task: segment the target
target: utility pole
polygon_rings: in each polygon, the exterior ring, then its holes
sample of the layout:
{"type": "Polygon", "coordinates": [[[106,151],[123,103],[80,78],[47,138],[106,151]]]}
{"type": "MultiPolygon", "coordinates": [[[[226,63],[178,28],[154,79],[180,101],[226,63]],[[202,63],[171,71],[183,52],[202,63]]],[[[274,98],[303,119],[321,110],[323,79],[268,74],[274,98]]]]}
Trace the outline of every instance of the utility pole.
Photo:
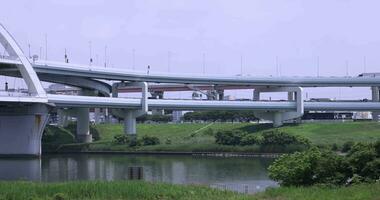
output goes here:
{"type": "Polygon", "coordinates": [[[240,59],[240,65],[241,77],[243,74],[243,57],[241,54],[240,59]]]}
{"type": "Polygon", "coordinates": [[[278,77],[279,75],[279,60],[277,55],[276,57],[276,73],[278,77]]]}
{"type": "Polygon", "coordinates": [[[347,78],[349,74],[348,72],[348,69],[349,63],[347,59],[345,63],[346,67],[346,74],[347,78]]]}
{"type": "Polygon", "coordinates": [[[106,69],[107,65],[107,45],[105,45],[104,54],[104,66],[106,69]]]}
{"type": "Polygon", "coordinates": [[[363,61],[364,73],[366,73],[366,64],[367,66],[366,60],[366,56],[364,56],[363,61]]]}
{"type": "Polygon", "coordinates": [[[45,60],[47,60],[47,35],[45,32],[45,60]]]}
{"type": "Polygon", "coordinates": [[[206,56],[204,52],[202,55],[203,72],[204,75],[205,73],[205,56],[206,56]]]}
{"type": "Polygon", "coordinates": [[[132,52],[132,69],[135,70],[135,50],[133,47],[132,52]]]}
{"type": "Polygon", "coordinates": [[[92,55],[92,43],[93,42],[89,41],[89,46],[90,60],[90,66],[91,66],[93,62],[92,55]]]}
{"type": "Polygon", "coordinates": [[[320,64],[319,55],[317,58],[317,77],[321,76],[320,75],[319,66],[320,68],[320,64]]]}
{"type": "Polygon", "coordinates": [[[172,52],[168,51],[168,59],[167,57],[168,61],[168,72],[170,72],[170,66],[171,62],[170,64],[171,58],[171,53],[172,52]]]}

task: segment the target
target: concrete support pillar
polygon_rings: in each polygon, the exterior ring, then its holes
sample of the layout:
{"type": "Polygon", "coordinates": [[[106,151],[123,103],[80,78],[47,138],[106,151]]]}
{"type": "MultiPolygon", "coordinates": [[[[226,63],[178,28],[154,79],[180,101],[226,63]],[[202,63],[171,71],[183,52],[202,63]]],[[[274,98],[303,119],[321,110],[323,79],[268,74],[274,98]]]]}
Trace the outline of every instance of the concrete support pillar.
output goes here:
{"type": "Polygon", "coordinates": [[[275,127],[279,127],[283,125],[282,116],[281,112],[275,112],[273,118],[273,126],[275,127]]]}
{"type": "Polygon", "coordinates": [[[17,155],[28,156],[37,156],[41,155],[41,142],[42,134],[47,123],[49,115],[48,116],[49,107],[44,104],[35,103],[37,104],[26,105],[20,104],[9,104],[2,106],[0,104],[0,155],[5,156],[13,156],[17,155]]]}
{"type": "MultiPolygon", "coordinates": [[[[372,94],[372,101],[375,102],[379,102],[380,98],[379,93],[379,87],[375,86],[373,86],[372,88],[371,86],[372,94]]],[[[375,121],[379,121],[379,115],[380,113],[377,111],[372,111],[372,120],[375,121]]]]}
{"type": "Polygon", "coordinates": [[[65,110],[61,109],[57,109],[58,122],[58,126],[63,127],[63,128],[68,126],[69,119],[68,119],[69,117],[67,113],[66,114],[65,110]]]}
{"type": "MultiPolygon", "coordinates": [[[[117,110],[113,110],[113,114],[114,113],[119,116],[124,118],[124,130],[125,134],[131,136],[136,137],[136,117],[146,114],[148,111],[148,84],[145,82],[133,82],[127,83],[121,82],[123,83],[114,83],[112,87],[113,87],[113,97],[117,97],[117,88],[122,86],[124,87],[133,86],[137,86],[141,87],[142,94],[141,99],[141,108],[139,109],[133,110],[125,109],[117,110]]],[[[163,93],[161,96],[163,97],[163,93]]]]}
{"type": "Polygon", "coordinates": [[[283,122],[289,120],[294,120],[298,119],[303,116],[304,110],[304,105],[302,93],[302,88],[298,87],[273,87],[275,88],[267,87],[260,87],[255,89],[253,93],[253,100],[255,101],[259,101],[260,99],[260,93],[263,92],[287,92],[288,96],[288,101],[295,101],[296,106],[296,110],[294,111],[291,110],[282,112],[278,111],[255,111],[255,116],[259,118],[273,121],[273,126],[276,127],[283,125],[283,122]]]}
{"type": "Polygon", "coordinates": [[[288,92],[288,101],[294,101],[295,99],[295,93],[293,92],[288,92]]]}
{"type": "Polygon", "coordinates": [[[92,135],[90,134],[89,125],[89,108],[77,108],[77,131],[76,135],[77,141],[83,143],[87,143],[92,142],[92,135]]]}
{"type": "MultiPolygon", "coordinates": [[[[164,97],[164,91],[154,91],[156,92],[151,92],[151,99],[163,99],[164,97]]],[[[164,110],[162,109],[154,109],[153,111],[152,109],[152,114],[155,115],[164,115],[164,110]]]]}
{"type": "Polygon", "coordinates": [[[100,122],[100,108],[94,108],[94,118],[95,124],[99,124],[100,122]]]}
{"type": "Polygon", "coordinates": [[[131,110],[127,110],[125,111],[124,122],[124,133],[127,135],[136,136],[136,118],[135,113],[136,111],[131,110]]]}
{"type": "Polygon", "coordinates": [[[224,90],[217,90],[218,98],[218,100],[222,101],[223,99],[224,101],[224,90]]]}

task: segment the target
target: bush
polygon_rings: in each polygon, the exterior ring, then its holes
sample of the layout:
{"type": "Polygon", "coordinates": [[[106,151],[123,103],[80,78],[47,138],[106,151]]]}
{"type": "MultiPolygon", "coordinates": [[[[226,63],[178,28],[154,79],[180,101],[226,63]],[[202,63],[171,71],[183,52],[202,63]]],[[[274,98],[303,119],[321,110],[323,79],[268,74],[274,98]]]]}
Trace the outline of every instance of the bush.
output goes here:
{"type": "Polygon", "coordinates": [[[368,144],[358,143],[354,144],[346,156],[342,156],[330,150],[321,150],[317,148],[312,148],[306,151],[282,156],[273,163],[269,168],[269,176],[273,179],[280,182],[280,184],[288,186],[290,185],[299,186],[303,185],[324,184],[340,185],[353,184],[364,182],[372,182],[380,180],[380,155],[376,153],[378,142],[374,144],[368,144]]]}
{"type": "Polygon", "coordinates": [[[284,132],[280,132],[277,130],[275,131],[269,131],[265,132],[262,134],[263,138],[262,143],[264,145],[281,145],[296,144],[300,144],[309,145],[310,143],[311,142],[307,139],[300,136],[294,136],[284,132]]]}
{"type": "Polygon", "coordinates": [[[215,136],[215,141],[217,144],[226,145],[239,145],[241,142],[242,137],[246,134],[242,132],[237,130],[226,130],[224,131],[218,131],[215,136]]]}
{"type": "Polygon", "coordinates": [[[316,148],[312,148],[303,152],[297,152],[293,154],[283,155],[272,164],[268,169],[270,178],[280,182],[281,185],[288,186],[292,185],[296,186],[300,186],[317,184],[343,184],[348,178],[350,173],[349,172],[348,165],[344,158],[330,151],[322,151],[316,148]]]}
{"type": "Polygon", "coordinates": [[[335,143],[333,143],[331,147],[332,152],[333,151],[337,151],[338,149],[338,145],[335,143]]]}
{"type": "Polygon", "coordinates": [[[160,141],[158,137],[150,136],[143,136],[141,140],[142,144],[146,146],[147,145],[155,145],[160,144],[160,141]]]}
{"type": "Polygon", "coordinates": [[[378,142],[375,142],[373,146],[375,150],[378,157],[380,157],[380,140],[376,141],[378,142]]]}
{"type": "Polygon", "coordinates": [[[172,142],[170,138],[166,138],[165,143],[165,144],[169,145],[173,143],[172,142]]]}
{"type": "Polygon", "coordinates": [[[56,200],[63,200],[67,199],[65,195],[62,193],[56,193],[55,195],[54,193],[53,199],[56,200]]]}
{"type": "Polygon", "coordinates": [[[376,159],[376,154],[375,147],[374,149],[373,145],[360,143],[356,143],[352,148],[348,154],[348,160],[352,169],[353,173],[357,174],[361,176],[364,176],[363,171],[367,164],[372,161],[376,159]]]}
{"type": "Polygon", "coordinates": [[[114,138],[113,143],[122,145],[123,144],[129,144],[131,140],[130,139],[129,137],[124,134],[119,134],[121,135],[115,135],[114,138]]]}
{"type": "Polygon", "coordinates": [[[342,147],[342,150],[341,151],[345,153],[346,152],[350,151],[352,147],[354,144],[354,142],[350,141],[346,142],[345,142],[342,147]]]}
{"type": "Polygon", "coordinates": [[[242,145],[260,145],[262,141],[262,137],[256,134],[248,134],[244,136],[243,136],[240,143],[242,145]]]}

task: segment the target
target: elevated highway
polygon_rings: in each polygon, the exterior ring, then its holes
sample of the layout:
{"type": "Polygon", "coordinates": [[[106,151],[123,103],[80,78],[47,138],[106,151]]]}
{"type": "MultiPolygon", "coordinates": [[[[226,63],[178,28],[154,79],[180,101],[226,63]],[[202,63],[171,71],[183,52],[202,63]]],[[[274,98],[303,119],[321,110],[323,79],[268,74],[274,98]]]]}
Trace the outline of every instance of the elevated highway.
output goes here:
{"type": "MultiPolygon", "coordinates": [[[[125,70],[113,68],[103,68],[99,67],[58,62],[42,61],[31,62],[31,64],[38,75],[51,75],[58,76],[90,78],[95,79],[121,81],[146,82],[161,83],[203,84],[208,85],[228,85],[251,86],[260,86],[299,87],[361,87],[380,86],[380,77],[295,77],[267,77],[245,76],[210,76],[195,74],[183,74],[155,73],[151,72],[148,75],[146,72],[125,70]]],[[[6,75],[17,69],[16,66],[21,64],[21,62],[16,60],[0,59],[0,74],[6,75]]]]}
{"type": "Polygon", "coordinates": [[[0,58],[0,75],[23,78],[29,90],[25,96],[1,96],[0,101],[0,154],[14,154],[41,155],[41,136],[49,117],[49,112],[56,107],[60,116],[74,115],[77,119],[77,128],[76,137],[79,142],[92,142],[92,137],[89,131],[89,108],[111,108],[112,114],[124,118],[124,131],[131,136],[136,137],[136,117],[146,114],[149,109],[194,110],[253,110],[257,117],[273,121],[274,126],[280,126],[285,121],[301,118],[305,111],[315,110],[320,111],[328,110],[341,111],[372,111],[375,121],[380,113],[380,97],[379,92],[380,76],[336,77],[265,77],[243,76],[225,76],[159,73],[150,73],[117,69],[38,60],[31,60],[26,57],[17,43],[4,27],[0,25],[0,42],[10,56],[0,58]],[[254,89],[253,96],[253,101],[217,101],[148,99],[149,88],[148,83],[166,83],[166,85],[156,86],[151,86],[151,90],[177,91],[203,89],[254,89]],[[372,102],[308,102],[303,99],[303,87],[372,87],[372,102]],[[79,96],[57,95],[47,94],[42,86],[41,81],[65,84],[82,88],[79,96]],[[265,101],[260,100],[260,94],[265,92],[287,92],[288,100],[283,102],[265,101]],[[127,91],[141,92],[141,98],[137,99],[118,98],[118,93],[127,91]],[[108,81],[112,81],[112,85],[108,81]]]}

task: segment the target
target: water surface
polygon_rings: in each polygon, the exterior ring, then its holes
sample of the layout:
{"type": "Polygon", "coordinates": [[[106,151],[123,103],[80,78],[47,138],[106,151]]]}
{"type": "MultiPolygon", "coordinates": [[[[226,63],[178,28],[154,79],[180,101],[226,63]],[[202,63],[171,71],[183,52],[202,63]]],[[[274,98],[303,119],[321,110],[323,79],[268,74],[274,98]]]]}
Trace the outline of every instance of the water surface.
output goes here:
{"type": "Polygon", "coordinates": [[[26,180],[50,182],[57,182],[81,180],[119,180],[142,179],[147,181],[160,182],[164,182],[176,184],[200,184],[223,189],[228,189],[241,192],[252,193],[263,190],[268,187],[273,187],[277,186],[276,182],[269,179],[266,170],[268,166],[273,160],[272,158],[244,158],[230,157],[228,158],[220,157],[180,156],[156,155],[132,155],[88,154],[52,154],[50,155],[43,155],[41,159],[20,159],[0,158],[0,180],[26,180]]]}

